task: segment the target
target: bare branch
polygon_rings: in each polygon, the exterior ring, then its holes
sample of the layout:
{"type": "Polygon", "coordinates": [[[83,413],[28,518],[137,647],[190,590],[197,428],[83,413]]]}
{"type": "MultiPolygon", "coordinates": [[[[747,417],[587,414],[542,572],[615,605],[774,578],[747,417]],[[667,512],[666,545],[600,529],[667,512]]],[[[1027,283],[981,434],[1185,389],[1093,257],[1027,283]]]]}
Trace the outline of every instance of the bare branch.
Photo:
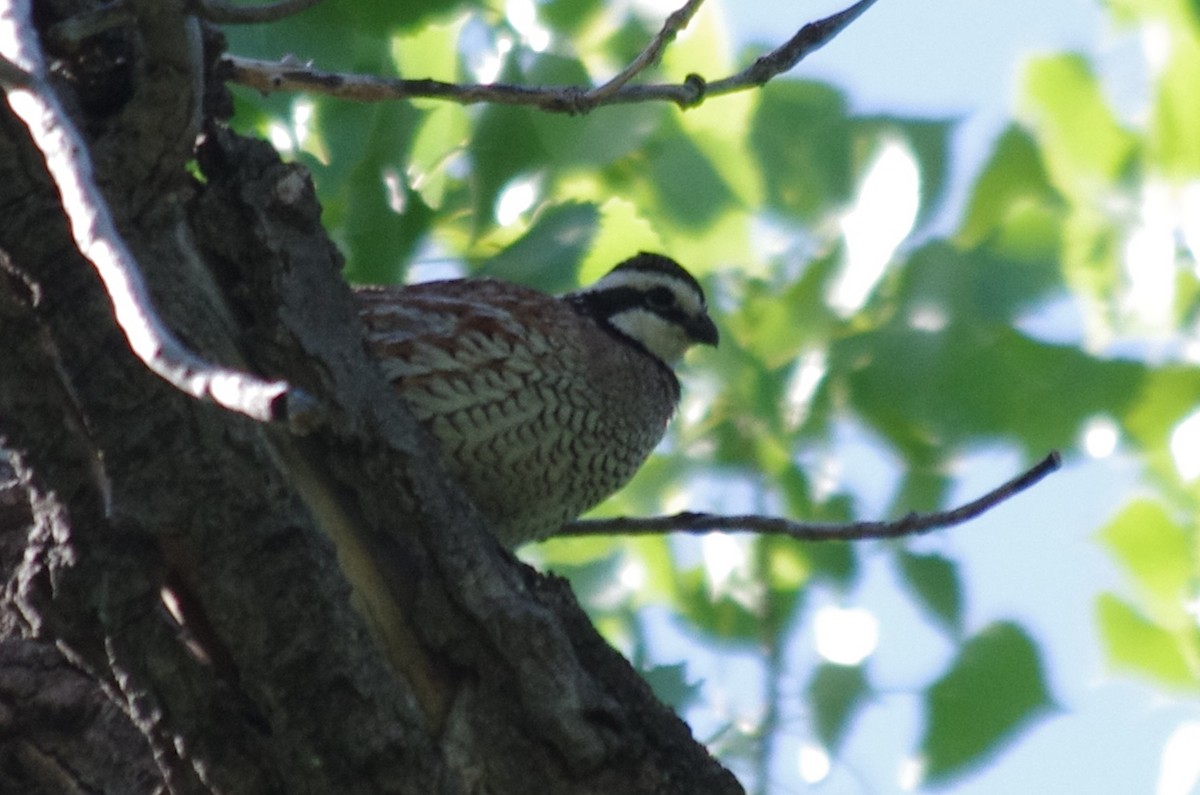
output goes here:
{"type": "Polygon", "coordinates": [[[645,535],[678,532],[698,534],[716,531],[733,532],[749,532],[761,535],[780,535],[803,541],[886,539],[917,535],[965,523],[1034,485],[1061,466],[1061,456],[1056,450],[1025,472],[975,500],[951,510],[922,514],[911,513],[899,520],[844,523],[804,523],[784,518],[754,515],[739,515],[729,516],[689,512],[663,517],[629,517],[609,519],[579,520],[567,524],[556,536],[611,535],[645,535]]]}
{"type": "Polygon", "coordinates": [[[749,68],[711,83],[693,73],[680,84],[628,85],[629,81],[657,60],[665,47],[693,16],[703,0],[690,0],[668,18],[662,29],[630,65],[606,84],[595,88],[580,86],[546,86],[528,87],[505,84],[462,84],[426,79],[390,79],[374,76],[326,72],[292,61],[270,62],[228,55],[222,59],[230,80],[262,92],[295,91],[317,93],[355,101],[380,101],[420,98],[440,99],[465,105],[484,103],[531,106],[552,112],[585,113],[602,106],[666,100],[684,108],[693,107],[709,97],[757,87],[799,63],[805,57],[827,43],[873,5],[877,0],[861,0],[843,11],[806,25],[782,46],[756,60],[749,68]]]}
{"type": "Polygon", "coordinates": [[[751,66],[735,75],[708,84],[706,90],[707,95],[721,95],[763,85],[774,77],[791,69],[810,54],[825,45],[866,12],[878,0],[860,0],[852,6],[823,19],[807,24],[786,43],[767,54],[758,58],[751,66]]]}
{"type": "Polygon", "coordinates": [[[227,0],[193,0],[198,16],[208,21],[220,24],[247,24],[271,22],[283,19],[301,12],[317,5],[324,0],[280,0],[256,6],[237,5],[227,0]]]}
{"type": "Polygon", "coordinates": [[[686,4],[670,15],[659,32],[635,59],[623,70],[609,81],[587,93],[586,100],[592,102],[599,102],[612,95],[641,72],[658,61],[664,49],[689,22],[699,8],[703,0],[689,0],[686,4]]]}
{"type": "Polygon", "coordinates": [[[242,372],[213,365],[189,350],[173,335],[154,310],[134,256],[118,232],[105,199],[96,184],[86,144],[46,78],[45,62],[31,21],[28,0],[0,0],[0,80],[13,113],[26,124],[56,186],[77,248],[96,270],[112,302],[116,319],[132,350],[151,370],[180,390],[263,422],[287,419],[297,430],[309,427],[316,419],[315,401],[282,381],[266,381],[242,372]]]}

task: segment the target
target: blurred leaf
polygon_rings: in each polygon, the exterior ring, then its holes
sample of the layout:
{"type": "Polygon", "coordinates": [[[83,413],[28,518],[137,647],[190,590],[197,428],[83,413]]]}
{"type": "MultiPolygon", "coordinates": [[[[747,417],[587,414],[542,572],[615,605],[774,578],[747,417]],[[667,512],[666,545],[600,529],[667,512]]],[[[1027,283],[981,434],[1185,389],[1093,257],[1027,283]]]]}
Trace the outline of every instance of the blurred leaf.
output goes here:
{"type": "Polygon", "coordinates": [[[805,550],[814,571],[814,575],[830,581],[843,588],[849,588],[857,579],[859,574],[858,557],[854,543],[840,541],[825,541],[805,544],[805,550]]]}
{"type": "Polygon", "coordinates": [[[1152,113],[1152,123],[1147,134],[1147,144],[1152,162],[1167,176],[1182,180],[1195,177],[1200,171],[1200,105],[1195,100],[1195,88],[1200,82],[1200,47],[1197,42],[1195,30],[1184,32],[1176,28],[1172,32],[1174,41],[1169,50],[1170,56],[1165,68],[1158,78],[1152,113]]]}
{"type": "Polygon", "coordinates": [[[678,573],[675,604],[690,626],[702,632],[715,640],[744,644],[757,644],[762,638],[764,616],[760,605],[748,606],[729,596],[713,596],[710,590],[707,575],[702,567],[678,573]]]}
{"type": "MultiPolygon", "coordinates": [[[[458,39],[469,17],[465,14],[444,24],[428,24],[412,32],[397,37],[392,41],[393,55],[399,74],[407,78],[425,78],[455,83],[460,77],[458,39]]],[[[431,100],[413,100],[418,103],[428,103],[428,107],[442,107],[447,103],[431,100]]]]}
{"type": "Polygon", "coordinates": [[[618,263],[640,251],[662,252],[664,247],[652,224],[638,212],[636,205],[624,199],[610,198],[600,208],[599,227],[581,266],[579,277],[581,283],[586,284],[594,282],[618,263]]]}
{"type": "Polygon", "coordinates": [[[572,564],[562,557],[557,557],[547,562],[554,573],[569,580],[573,591],[583,603],[592,603],[605,599],[619,580],[620,569],[625,565],[624,555],[609,540],[605,554],[572,564]]]}
{"type": "Polygon", "coordinates": [[[599,219],[598,208],[589,204],[568,203],[543,209],[523,236],[500,253],[488,259],[476,275],[498,277],[508,281],[534,286],[543,291],[554,293],[563,292],[576,286],[578,267],[589,250],[599,219]]]}
{"type": "Polygon", "coordinates": [[[766,581],[773,592],[778,596],[786,594],[789,599],[793,593],[805,585],[808,581],[813,569],[812,558],[805,547],[789,538],[776,536],[761,538],[766,581]]]}
{"type": "Polygon", "coordinates": [[[549,0],[539,4],[538,9],[539,16],[542,21],[569,36],[575,37],[587,23],[604,8],[603,0],[549,0]]]}
{"type": "Polygon", "coordinates": [[[333,71],[356,71],[370,74],[391,75],[390,35],[432,20],[443,20],[482,4],[473,0],[411,0],[401,3],[383,3],[370,0],[341,0],[335,3],[322,3],[301,13],[270,24],[224,26],[222,30],[229,40],[230,51],[239,55],[275,59],[290,55],[302,62],[312,61],[318,69],[333,71]]]}
{"type": "Polygon", "coordinates": [[[1025,130],[1012,124],[1001,134],[985,167],[972,187],[972,193],[957,238],[965,246],[974,246],[1008,227],[1014,217],[1057,200],[1041,162],[1041,156],[1036,143],[1025,130]]]}
{"type": "MultiPolygon", "coordinates": [[[[1195,689],[1200,683],[1195,665],[1191,663],[1179,636],[1145,618],[1134,608],[1112,594],[1104,593],[1097,600],[1097,616],[1107,654],[1116,667],[1145,675],[1171,687],[1195,689]]],[[[1190,652],[1193,661],[1198,650],[1193,636],[1190,652]]]]}
{"type": "Polygon", "coordinates": [[[421,122],[414,140],[408,167],[408,175],[414,190],[418,192],[427,206],[434,210],[441,210],[449,178],[446,167],[454,154],[464,150],[470,133],[468,115],[463,107],[443,103],[426,114],[421,122]]]}
{"type": "Polygon", "coordinates": [[[848,201],[854,187],[851,154],[852,129],[842,93],[822,84],[785,80],[770,82],[760,90],[760,101],[752,120],[750,142],[765,181],[768,205],[773,209],[803,220],[813,220],[830,207],[848,201]]]}
{"type": "MultiPolygon", "coordinates": [[[[534,118],[537,112],[527,108],[502,105],[487,105],[480,114],[468,147],[471,160],[472,222],[476,235],[491,227],[497,198],[501,190],[514,178],[547,167],[549,158],[537,133],[534,118]]],[[[498,81],[522,84],[527,77],[513,65],[513,59],[509,58],[507,69],[499,75],[498,81]]]]}
{"type": "Polygon", "coordinates": [[[813,712],[813,721],[817,736],[828,750],[835,752],[839,749],[852,720],[872,693],[861,666],[846,666],[824,663],[817,667],[806,689],[807,700],[813,712]]]}
{"type": "Polygon", "coordinates": [[[826,305],[823,296],[829,275],[834,267],[833,258],[828,258],[809,263],[801,277],[789,283],[781,284],[776,281],[746,281],[736,310],[726,316],[725,324],[748,354],[760,360],[765,367],[772,370],[793,362],[803,348],[825,339],[838,321],[826,305]]]}
{"type": "MultiPolygon", "coordinates": [[[[667,107],[657,103],[640,103],[600,109],[587,115],[571,115],[528,110],[531,126],[552,167],[561,168],[567,165],[603,166],[636,150],[663,125],[669,116],[667,107]]],[[[586,69],[578,59],[541,53],[533,63],[525,79],[531,84],[588,86],[591,81],[586,69]]]]}
{"type": "Polygon", "coordinates": [[[404,159],[408,151],[417,114],[411,107],[395,104],[374,105],[365,115],[357,108],[343,110],[326,108],[320,116],[321,129],[330,153],[330,167],[315,172],[324,190],[336,194],[338,200],[327,203],[327,220],[347,255],[347,276],[351,281],[375,283],[394,282],[431,221],[431,215],[406,183],[404,159]]]}
{"type": "Polygon", "coordinates": [[[1152,614],[1162,621],[1175,620],[1185,626],[1194,623],[1184,608],[1184,600],[1188,597],[1195,569],[1190,540],[1184,530],[1174,522],[1160,503],[1141,498],[1130,503],[1100,533],[1100,538],[1133,579],[1139,591],[1147,601],[1152,614]]]}
{"type": "Polygon", "coordinates": [[[1097,188],[1114,183],[1129,166],[1135,150],[1135,138],[1121,127],[1104,97],[1099,82],[1084,58],[1078,55],[1058,54],[1033,60],[1027,68],[1024,91],[1027,97],[1028,112],[1032,117],[1045,162],[1059,189],[1083,200],[1093,197],[1097,188]]]}
{"type": "Polygon", "coordinates": [[[729,207],[733,200],[733,195],[705,154],[678,127],[674,121],[667,120],[649,150],[649,175],[658,200],[658,209],[672,220],[686,227],[700,227],[713,222],[718,214],[729,207]]]}
{"type": "Polygon", "coordinates": [[[904,582],[917,597],[923,609],[952,637],[957,637],[962,631],[963,618],[962,614],[963,608],[962,584],[959,577],[957,565],[949,559],[936,554],[920,555],[900,549],[896,555],[904,582]]]}
{"type": "Polygon", "coordinates": [[[899,282],[897,298],[912,318],[929,311],[976,324],[985,321],[1011,323],[1024,312],[1062,287],[1056,258],[1037,260],[1016,259],[998,256],[990,246],[964,251],[940,241],[933,241],[913,252],[899,282]]]}
{"type": "Polygon", "coordinates": [[[1170,436],[1178,422],[1194,410],[1200,390],[1200,371],[1195,366],[1166,364],[1148,371],[1126,413],[1120,416],[1124,425],[1144,452],[1166,451],[1169,444],[1170,436]]]}
{"type": "Polygon", "coordinates": [[[1074,443],[1083,422],[1097,413],[1121,411],[1134,400],[1145,368],[1133,362],[1096,360],[1073,346],[1038,343],[1005,326],[985,326],[963,321],[932,332],[896,324],[837,342],[830,360],[837,368],[828,378],[846,385],[851,407],[905,452],[920,452],[932,444],[943,448],[992,440],[1018,441],[1031,455],[1042,455],[1046,450],[1067,448],[1074,443]]]}
{"type": "Polygon", "coordinates": [[[966,642],[947,672],[925,692],[926,727],[921,746],[928,783],[941,784],[979,764],[1032,722],[1053,708],[1036,646],[1020,627],[1006,621],[991,625],[966,642]]]}
{"type": "Polygon", "coordinates": [[[945,498],[951,487],[951,480],[942,470],[937,460],[937,451],[931,448],[924,451],[910,450],[908,465],[902,477],[900,486],[890,504],[887,515],[895,516],[902,515],[915,511],[933,511],[943,507],[945,498]]]}

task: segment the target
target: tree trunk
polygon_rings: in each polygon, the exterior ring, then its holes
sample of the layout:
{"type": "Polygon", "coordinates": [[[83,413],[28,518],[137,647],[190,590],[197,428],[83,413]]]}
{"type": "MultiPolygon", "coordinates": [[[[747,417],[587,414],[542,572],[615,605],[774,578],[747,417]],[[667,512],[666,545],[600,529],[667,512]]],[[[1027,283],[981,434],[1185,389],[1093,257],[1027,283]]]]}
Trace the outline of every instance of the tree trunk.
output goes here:
{"type": "Polygon", "coordinates": [[[53,25],[82,10],[79,0],[43,0],[34,11],[42,45],[58,64],[52,86],[86,136],[95,178],[169,328],[208,360],[286,380],[316,400],[318,422],[305,434],[197,401],[151,373],[130,349],[94,267],[75,247],[58,192],[27,127],[5,107],[0,112],[0,444],[7,461],[0,470],[0,791],[30,793],[669,793],[740,792],[740,788],[591,626],[563,581],[534,572],[496,545],[480,517],[436,465],[434,447],[366,355],[338,253],[324,234],[309,177],[262,142],[237,137],[219,124],[229,99],[209,71],[221,39],[185,13],[183,0],[130,0],[131,20],[74,43],[53,25]]]}

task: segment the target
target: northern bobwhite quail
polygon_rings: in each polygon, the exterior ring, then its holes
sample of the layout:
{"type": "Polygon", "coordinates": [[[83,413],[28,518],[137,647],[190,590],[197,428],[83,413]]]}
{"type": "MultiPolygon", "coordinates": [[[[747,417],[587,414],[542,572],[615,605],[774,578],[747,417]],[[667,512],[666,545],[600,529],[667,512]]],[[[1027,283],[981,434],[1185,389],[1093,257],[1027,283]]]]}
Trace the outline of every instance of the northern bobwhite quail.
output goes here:
{"type": "Polygon", "coordinates": [[[438,281],[402,287],[364,288],[356,292],[370,345],[391,382],[440,442],[445,466],[460,479],[477,507],[489,518],[501,542],[510,547],[547,536],[624,485],[660,441],[679,400],[680,387],[672,367],[693,343],[717,345],[718,332],[707,312],[704,294],[696,280],[676,262],[661,255],[642,253],[620,264],[591,287],[558,297],[487,278],[438,281]]]}

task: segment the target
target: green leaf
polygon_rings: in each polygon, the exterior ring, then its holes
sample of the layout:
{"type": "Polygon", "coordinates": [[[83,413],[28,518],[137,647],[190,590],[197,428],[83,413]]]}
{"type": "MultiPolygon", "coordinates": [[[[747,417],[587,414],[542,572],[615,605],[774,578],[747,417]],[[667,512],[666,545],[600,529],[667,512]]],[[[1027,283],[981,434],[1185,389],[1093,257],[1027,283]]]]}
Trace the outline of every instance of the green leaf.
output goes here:
{"type": "Polygon", "coordinates": [[[975,324],[965,319],[931,331],[896,323],[834,343],[829,381],[847,388],[851,407],[908,454],[917,454],[933,445],[944,447],[993,440],[1017,441],[1033,455],[1073,446],[1084,421],[1098,413],[1120,412],[1135,398],[1145,368],[1137,363],[1094,359],[1073,346],[1044,344],[1024,337],[1008,326],[975,324]]]}
{"type": "Polygon", "coordinates": [[[1053,709],[1036,645],[1020,627],[1006,621],[990,625],[964,645],[948,671],[925,692],[926,727],[921,744],[927,782],[941,784],[981,763],[1021,730],[1053,709]]]}
{"type": "MultiPolygon", "coordinates": [[[[536,132],[531,110],[501,105],[490,105],[481,113],[468,147],[473,168],[471,174],[472,200],[472,221],[477,234],[492,226],[496,200],[500,192],[512,179],[545,166],[549,158],[536,132]]],[[[502,80],[521,80],[520,75],[504,74],[502,80]]]]}
{"type": "MultiPolygon", "coordinates": [[[[459,80],[459,36],[469,17],[464,14],[445,24],[429,24],[405,35],[398,36],[392,41],[393,55],[399,73],[407,79],[424,78],[450,82],[459,80]]],[[[430,103],[429,107],[441,106],[446,103],[422,100],[430,103]]]]}
{"type": "Polygon", "coordinates": [[[683,227],[698,228],[713,223],[718,215],[731,207],[734,196],[706,155],[679,129],[677,124],[669,120],[663,126],[653,145],[649,147],[649,176],[655,192],[659,211],[683,227]]]}
{"type": "Polygon", "coordinates": [[[1116,667],[1145,675],[1171,687],[1195,689],[1200,685],[1196,664],[1188,661],[1197,659],[1198,646],[1194,628],[1186,635],[1177,634],[1148,620],[1134,608],[1112,594],[1104,593],[1097,600],[1097,613],[1104,644],[1109,658],[1116,667]]]}
{"type": "Polygon", "coordinates": [[[807,700],[812,709],[815,732],[824,746],[831,751],[837,751],[853,718],[872,694],[862,666],[846,666],[824,663],[817,667],[806,689],[807,700]]]}
{"type": "Polygon", "coordinates": [[[957,636],[962,632],[963,612],[962,586],[958,573],[957,565],[951,560],[936,554],[922,555],[899,550],[897,556],[904,582],[914,593],[923,609],[952,636],[957,636]]]}
{"type": "Polygon", "coordinates": [[[323,137],[329,152],[329,167],[314,171],[321,191],[327,196],[325,221],[344,249],[347,259],[347,277],[353,281],[377,283],[395,281],[403,265],[431,223],[431,215],[406,183],[404,162],[419,115],[412,107],[398,104],[383,104],[370,108],[325,106],[318,117],[323,137]]]}
{"type": "Polygon", "coordinates": [[[595,205],[568,203],[547,208],[539,212],[533,224],[523,236],[503,251],[488,260],[478,271],[478,275],[495,276],[505,280],[537,287],[545,292],[558,293],[576,286],[579,265],[587,254],[599,220],[599,213],[595,205]]]}
{"type": "Polygon", "coordinates": [[[605,8],[602,0],[549,0],[538,5],[539,18],[548,25],[573,38],[577,36],[592,18],[605,8]]]}
{"type": "Polygon", "coordinates": [[[1113,185],[1129,166],[1135,150],[1135,138],[1121,127],[1103,95],[1099,82],[1086,60],[1078,55],[1060,54],[1033,60],[1027,68],[1024,88],[1028,113],[1032,118],[1047,166],[1059,189],[1086,202],[1093,197],[1098,186],[1113,185]]]}
{"type": "Polygon", "coordinates": [[[756,644],[761,640],[763,633],[763,612],[759,604],[746,604],[730,596],[719,596],[714,598],[710,591],[707,577],[703,567],[678,573],[675,604],[690,626],[717,640],[741,644],[756,644]]]}
{"type": "Polygon", "coordinates": [[[779,80],[769,83],[761,89],[760,102],[752,121],[750,142],[765,181],[768,203],[771,208],[803,220],[813,220],[832,207],[849,200],[853,189],[853,175],[851,151],[853,129],[847,114],[844,96],[833,88],[817,83],[779,80]]]}
{"type": "Polygon", "coordinates": [[[579,277],[581,283],[588,284],[598,279],[618,263],[640,251],[662,251],[664,247],[653,225],[649,220],[639,213],[635,204],[624,199],[614,197],[606,200],[600,208],[599,225],[589,250],[581,266],[579,277]]]}
{"type": "Polygon", "coordinates": [[[1170,48],[1170,58],[1158,81],[1152,112],[1152,123],[1147,135],[1147,145],[1151,159],[1166,176],[1180,179],[1193,178],[1200,173],[1200,103],[1195,102],[1195,90],[1200,81],[1200,50],[1197,46],[1194,30],[1185,33],[1176,29],[1173,33],[1174,42],[1170,48]]]}
{"type": "Polygon", "coordinates": [[[1001,134],[987,163],[974,185],[957,238],[962,245],[972,247],[1008,228],[1013,220],[1029,213],[1031,208],[1042,207],[1057,200],[1044,169],[1037,144],[1027,132],[1018,126],[1011,125],[1001,134]]]}
{"type": "Polygon", "coordinates": [[[1194,623],[1184,607],[1184,600],[1188,597],[1195,570],[1190,540],[1185,530],[1174,522],[1160,503],[1145,498],[1130,502],[1100,533],[1099,537],[1130,575],[1147,602],[1151,613],[1161,622],[1185,626],[1194,623]]]}
{"type": "Polygon", "coordinates": [[[963,251],[942,241],[934,241],[913,252],[899,282],[897,300],[903,304],[902,310],[915,317],[932,308],[966,322],[994,321],[1009,324],[1038,303],[1063,288],[1056,253],[1043,259],[1012,258],[1004,256],[991,245],[963,251]]]}
{"type": "Polygon", "coordinates": [[[442,208],[449,178],[446,167],[454,154],[465,149],[470,132],[468,118],[465,110],[458,105],[442,104],[425,114],[415,137],[409,162],[408,176],[414,190],[419,193],[426,205],[435,211],[442,208]]]}
{"type": "Polygon", "coordinates": [[[1169,444],[1170,436],[1178,422],[1195,409],[1197,397],[1200,393],[1200,370],[1191,365],[1171,365],[1167,364],[1149,371],[1128,410],[1121,418],[1124,424],[1141,447],[1146,451],[1165,450],[1169,444]]]}

